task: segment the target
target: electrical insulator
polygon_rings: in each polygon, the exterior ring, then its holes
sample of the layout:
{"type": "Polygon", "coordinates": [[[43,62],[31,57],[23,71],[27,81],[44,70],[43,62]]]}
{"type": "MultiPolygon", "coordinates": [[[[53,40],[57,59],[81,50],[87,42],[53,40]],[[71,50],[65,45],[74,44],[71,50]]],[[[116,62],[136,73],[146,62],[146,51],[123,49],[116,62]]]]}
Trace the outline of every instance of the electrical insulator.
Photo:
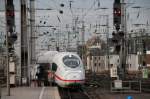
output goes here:
{"type": "Polygon", "coordinates": [[[59,47],[56,47],[56,51],[59,51],[60,50],[59,47]]]}
{"type": "Polygon", "coordinates": [[[59,5],[62,7],[64,7],[64,4],[62,3],[59,5]]]}
{"type": "Polygon", "coordinates": [[[63,11],[61,10],[58,12],[61,14],[63,14],[63,11]]]}

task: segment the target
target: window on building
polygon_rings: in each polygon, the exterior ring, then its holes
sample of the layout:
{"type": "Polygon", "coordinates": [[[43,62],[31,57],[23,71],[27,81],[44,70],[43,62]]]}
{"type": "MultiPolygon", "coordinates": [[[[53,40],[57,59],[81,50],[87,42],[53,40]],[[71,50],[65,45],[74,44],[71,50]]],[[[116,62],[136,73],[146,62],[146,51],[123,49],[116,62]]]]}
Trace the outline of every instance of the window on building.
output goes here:
{"type": "Polygon", "coordinates": [[[117,61],[119,64],[119,59],[117,61]]]}
{"type": "Polygon", "coordinates": [[[131,65],[130,63],[130,67],[131,69],[131,65]]]}
{"type": "Polygon", "coordinates": [[[109,58],[112,58],[112,56],[109,56],[109,58]]]}
{"type": "Polygon", "coordinates": [[[110,64],[111,69],[113,66],[113,64],[110,64]]]}
{"type": "Polygon", "coordinates": [[[92,60],[92,57],[90,55],[90,60],[92,60]]]}
{"type": "Polygon", "coordinates": [[[96,67],[97,64],[95,62],[94,66],[96,67]]]}

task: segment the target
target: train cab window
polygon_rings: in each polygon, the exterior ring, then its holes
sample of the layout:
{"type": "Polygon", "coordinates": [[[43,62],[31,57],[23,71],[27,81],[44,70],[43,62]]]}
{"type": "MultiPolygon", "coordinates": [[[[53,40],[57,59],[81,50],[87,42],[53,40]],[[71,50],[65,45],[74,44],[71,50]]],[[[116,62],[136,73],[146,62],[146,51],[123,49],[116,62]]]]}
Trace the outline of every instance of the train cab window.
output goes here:
{"type": "Polygon", "coordinates": [[[75,68],[79,66],[80,64],[80,62],[79,58],[73,55],[66,55],[68,56],[64,56],[63,61],[63,63],[67,66],[71,68],[75,68]]]}
{"type": "Polygon", "coordinates": [[[52,71],[56,72],[55,71],[57,70],[57,66],[54,62],[52,65],[52,71]]]}

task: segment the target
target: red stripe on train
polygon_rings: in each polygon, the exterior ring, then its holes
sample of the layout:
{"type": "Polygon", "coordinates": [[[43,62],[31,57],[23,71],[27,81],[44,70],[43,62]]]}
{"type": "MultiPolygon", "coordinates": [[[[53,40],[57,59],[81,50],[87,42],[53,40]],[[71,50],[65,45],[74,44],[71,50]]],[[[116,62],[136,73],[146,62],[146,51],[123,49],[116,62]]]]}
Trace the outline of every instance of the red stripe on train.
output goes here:
{"type": "Polygon", "coordinates": [[[56,78],[65,82],[83,82],[85,80],[66,80],[62,78],[57,75],[55,75],[56,78]]]}

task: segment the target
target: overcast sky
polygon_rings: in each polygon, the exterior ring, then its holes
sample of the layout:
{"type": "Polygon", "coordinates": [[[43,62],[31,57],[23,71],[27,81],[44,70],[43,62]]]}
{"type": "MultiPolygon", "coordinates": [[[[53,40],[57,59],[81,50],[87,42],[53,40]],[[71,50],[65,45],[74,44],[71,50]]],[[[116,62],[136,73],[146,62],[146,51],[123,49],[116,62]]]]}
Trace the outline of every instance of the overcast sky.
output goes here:
{"type": "MultiPolygon", "coordinates": [[[[103,15],[109,15],[109,19],[110,35],[113,30],[113,18],[112,14],[113,10],[113,4],[114,0],[72,0],[73,1],[71,4],[71,10],[70,7],[70,2],[71,0],[34,0],[36,1],[35,4],[36,8],[50,8],[54,10],[44,11],[37,11],[36,9],[36,24],[41,24],[42,26],[44,22],[47,22],[43,25],[51,25],[55,26],[62,31],[66,31],[65,27],[67,23],[71,28],[72,24],[72,21],[74,17],[78,17],[79,22],[80,21],[84,20],[85,22],[85,38],[87,39],[91,37],[96,28],[95,25],[102,24],[106,24],[106,18],[100,17],[98,16],[103,15]],[[105,10],[99,9],[97,8],[104,8],[102,7],[109,8],[105,10]],[[59,13],[59,10],[63,10],[64,13],[62,14],[59,13]],[[64,7],[61,7],[60,4],[64,4],[64,7]],[[85,16],[84,17],[84,18],[81,17],[85,16]],[[59,28],[57,27],[58,25],[59,27],[59,28]]],[[[130,3],[126,5],[127,7],[127,18],[128,30],[134,29],[135,27],[133,24],[145,24],[150,23],[150,0],[125,0],[126,3],[130,3]],[[142,8],[138,9],[133,9],[134,6],[139,6],[142,8]]],[[[16,13],[16,30],[19,34],[20,30],[20,13],[18,12],[20,9],[20,5],[19,7],[20,2],[19,1],[21,0],[14,0],[15,7],[16,13]]],[[[47,31],[51,31],[51,29],[49,28],[37,28],[38,33],[42,33],[47,31]]],[[[4,10],[4,0],[0,0],[0,10],[4,10]]],[[[3,23],[4,23],[4,13],[1,12],[0,15],[0,22],[3,23]]],[[[2,24],[1,23],[0,27],[0,31],[3,31],[4,29],[1,25],[6,25],[2,24]]],[[[102,26],[100,32],[104,32],[102,26]]],[[[81,27],[81,23],[77,26],[81,27]]],[[[138,27],[135,28],[139,28],[140,27],[138,27]]]]}
{"type": "MultiPolygon", "coordinates": [[[[50,8],[54,10],[44,11],[37,11],[36,9],[36,25],[52,25],[56,27],[57,31],[55,32],[60,32],[61,30],[62,35],[67,34],[66,25],[67,24],[71,27],[73,23],[72,22],[73,18],[78,17],[78,27],[81,28],[81,21],[84,21],[85,25],[85,38],[86,40],[90,38],[92,36],[96,29],[96,25],[101,25],[106,24],[106,17],[99,17],[102,15],[109,15],[109,33],[111,36],[113,29],[113,4],[114,0],[35,0],[35,7],[38,8],[50,8]],[[59,13],[59,10],[61,10],[65,13],[61,14],[59,13]],[[103,10],[98,8],[109,8],[105,10],[103,10]],[[70,2],[68,1],[73,1],[71,4],[71,10],[70,7],[70,2]],[[64,7],[61,7],[60,4],[64,4],[64,7]]],[[[137,27],[136,27],[132,24],[150,24],[150,0],[125,0],[125,2],[130,4],[126,4],[127,10],[127,14],[126,12],[127,17],[127,21],[128,31],[134,29],[140,28],[143,26],[137,27]],[[142,8],[138,9],[133,9],[134,6],[139,6],[142,8]]],[[[37,40],[37,45],[37,49],[40,48],[46,49],[48,44],[52,44],[52,47],[55,48],[56,44],[57,43],[50,43],[51,38],[47,35],[44,35],[37,40]]],[[[16,12],[15,15],[15,19],[16,31],[18,34],[18,38],[20,33],[20,0],[14,0],[15,8],[16,12]]],[[[4,0],[0,0],[0,33],[3,32],[5,33],[5,14],[3,10],[4,10],[4,0]]],[[[52,33],[52,29],[50,28],[36,28],[37,34],[41,34],[48,33],[46,32],[52,33]]],[[[101,28],[97,28],[97,32],[104,33],[106,33],[106,27],[99,27],[101,28]]],[[[20,47],[20,43],[18,43],[14,46],[16,46],[16,53],[20,51],[19,45],[20,47]]],[[[74,34],[71,38],[70,36],[70,42],[72,42],[76,43],[73,38],[76,36],[74,34]]],[[[62,42],[59,43],[61,44],[65,43],[59,38],[56,39],[62,42]]],[[[64,39],[68,37],[66,36],[62,37],[64,39]]],[[[70,28],[69,31],[72,32],[72,29],[70,28]]],[[[80,34],[81,35],[81,30],[79,30],[80,34]]],[[[20,41],[19,37],[17,43],[18,42],[20,41]]],[[[81,36],[78,38],[81,39],[81,36]]],[[[29,4],[28,7],[26,8],[29,8],[29,4]]],[[[103,34],[102,39],[104,36],[103,34]]]]}
{"type": "MultiPolygon", "coordinates": [[[[71,6],[72,10],[72,12],[71,14],[70,5],[69,0],[35,0],[36,6],[36,8],[51,8],[55,10],[47,11],[36,11],[36,15],[37,23],[42,20],[43,21],[47,21],[47,24],[53,25],[57,26],[56,25],[64,24],[62,25],[65,26],[65,24],[71,24],[72,22],[73,16],[78,16],[80,19],[81,21],[83,14],[85,14],[84,20],[87,26],[88,25],[93,24],[93,25],[97,23],[95,22],[101,19],[98,19],[98,15],[103,15],[104,13],[109,15],[110,26],[112,27],[112,12],[113,4],[114,0],[72,0],[73,1],[71,6]],[[110,9],[104,10],[95,10],[99,7],[105,7],[110,9]],[[63,10],[64,13],[63,14],[59,14],[59,10],[63,10]],[[62,2],[65,6],[64,7],[60,7],[60,5],[62,2]],[[59,18],[60,20],[57,19],[59,18]],[[61,24],[60,22],[61,20],[61,24]]],[[[126,3],[135,3],[131,5],[130,4],[126,5],[129,6],[127,10],[128,11],[127,13],[129,17],[129,22],[133,21],[132,22],[131,24],[136,23],[138,22],[143,24],[150,20],[149,16],[150,10],[142,10],[145,8],[149,8],[150,6],[150,0],[125,0],[126,3]],[[143,7],[140,9],[129,9],[133,6],[138,6],[143,7]],[[138,16],[137,18],[139,12],[140,14],[139,18],[138,16]],[[130,13],[128,14],[128,12],[132,12],[130,13]]],[[[21,0],[14,0],[15,7],[16,11],[20,9],[19,5],[19,1],[21,0]]],[[[0,10],[5,10],[2,8],[4,8],[3,4],[4,0],[0,0],[0,10]]],[[[19,14],[15,17],[19,18],[19,14]]],[[[16,20],[17,24],[19,23],[16,20]]],[[[1,18],[0,20],[2,20],[1,18]]]]}

